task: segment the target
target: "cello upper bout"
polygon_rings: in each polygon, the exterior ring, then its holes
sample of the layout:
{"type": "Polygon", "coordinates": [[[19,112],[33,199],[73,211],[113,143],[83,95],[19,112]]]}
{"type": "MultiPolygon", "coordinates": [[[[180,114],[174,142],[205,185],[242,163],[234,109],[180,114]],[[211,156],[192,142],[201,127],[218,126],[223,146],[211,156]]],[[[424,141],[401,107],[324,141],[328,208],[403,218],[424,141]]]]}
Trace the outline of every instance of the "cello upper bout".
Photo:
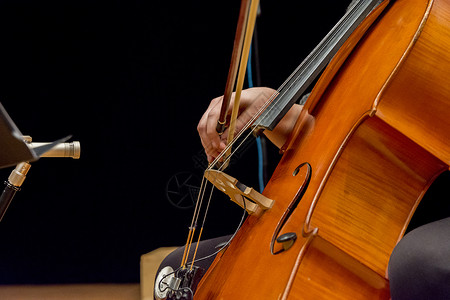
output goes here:
{"type": "Polygon", "coordinates": [[[377,110],[378,116],[450,166],[450,86],[448,82],[450,75],[450,32],[448,24],[450,23],[450,2],[441,0],[434,0],[429,3],[423,20],[402,62],[396,70],[396,76],[391,81],[380,98],[377,110]]]}
{"type": "Polygon", "coordinates": [[[265,190],[264,195],[277,200],[275,205],[259,218],[250,216],[227,249],[208,271],[196,294],[196,299],[278,299],[284,294],[291,299],[388,299],[388,284],[385,272],[390,252],[401,235],[421,196],[435,176],[446,167],[441,161],[446,157],[450,119],[438,108],[442,104],[446,108],[450,92],[444,83],[430,83],[439,77],[431,72],[436,67],[449,78],[450,65],[446,57],[441,68],[438,59],[425,60],[423,55],[431,44],[437,46],[435,53],[448,55],[449,42],[432,42],[436,37],[448,36],[448,4],[443,0],[431,2],[423,0],[396,0],[379,21],[371,27],[320,93],[313,91],[311,101],[317,101],[302,112],[280,163],[265,190]],[[270,253],[270,237],[286,207],[294,197],[299,184],[291,173],[299,164],[306,161],[312,164],[312,177],[308,189],[283,230],[297,232],[304,222],[313,201],[319,201],[312,215],[312,227],[318,228],[317,235],[298,239],[290,249],[276,256],[270,253]],[[420,111],[424,117],[439,112],[435,129],[430,123],[433,118],[420,120],[415,127],[428,125],[426,129],[409,130],[420,111]],[[336,264],[346,276],[336,277],[322,267],[330,259],[344,262],[336,264]],[[354,279],[375,292],[357,294],[352,285],[354,279]],[[414,192],[408,188],[408,176],[413,176],[414,192]],[[412,59],[418,58],[425,64],[416,67],[412,59]],[[412,86],[423,82],[431,86],[418,88],[412,86]],[[400,189],[392,180],[397,179],[404,186],[400,189]],[[429,97],[430,88],[440,90],[429,97]],[[359,210],[348,207],[350,200],[359,210]],[[378,109],[374,117],[369,117],[374,108],[378,109]],[[420,105],[410,103],[420,97],[420,105]],[[381,223],[380,227],[374,228],[371,223],[381,223]],[[385,207],[393,210],[386,216],[385,207]],[[390,175],[379,181],[386,171],[390,175]],[[401,214],[394,213],[400,206],[401,214]],[[389,173],[392,165],[396,172],[389,173]],[[420,80],[430,75],[430,80],[420,80]],[[375,168],[373,173],[366,166],[375,168]],[[430,140],[430,146],[422,146],[430,140]],[[309,249],[307,238],[311,240],[309,249]],[[337,234],[332,229],[340,230],[337,234]],[[312,239],[317,239],[317,246],[312,239]]]}
{"type": "MultiPolygon", "coordinates": [[[[314,114],[314,109],[319,102],[321,97],[336,74],[344,63],[347,58],[373,23],[375,22],[380,15],[386,8],[390,1],[386,0],[379,4],[369,15],[353,32],[336,54],[327,66],[308,98],[308,100],[305,104],[304,109],[309,114],[314,114]]],[[[281,148],[281,152],[284,152],[290,143],[293,136],[298,136],[303,125],[301,124],[303,119],[299,118],[297,121],[293,131],[285,143],[281,148]]]]}

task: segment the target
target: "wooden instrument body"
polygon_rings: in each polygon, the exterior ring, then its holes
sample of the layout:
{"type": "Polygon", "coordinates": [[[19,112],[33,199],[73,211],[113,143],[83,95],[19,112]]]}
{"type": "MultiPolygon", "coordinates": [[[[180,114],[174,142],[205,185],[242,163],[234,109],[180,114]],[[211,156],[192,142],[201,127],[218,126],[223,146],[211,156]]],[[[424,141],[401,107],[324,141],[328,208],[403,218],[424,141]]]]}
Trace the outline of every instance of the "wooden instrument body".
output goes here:
{"type": "MultiPolygon", "coordinates": [[[[447,81],[450,76],[450,29],[450,2],[442,0],[397,0],[370,29],[341,67],[332,62],[314,89],[298,120],[292,137],[279,164],[263,194],[276,202],[267,212],[250,216],[224,253],[218,256],[198,287],[194,299],[389,299],[389,287],[387,269],[390,253],[401,238],[421,198],[435,178],[450,165],[450,85],[447,81]],[[302,170],[295,175],[294,170],[305,161],[312,166],[311,181],[298,206],[280,232],[295,232],[299,238],[291,248],[274,256],[270,251],[270,242],[278,223],[305,180],[306,173],[302,170]]],[[[339,52],[333,61],[339,61],[339,52]]]]}

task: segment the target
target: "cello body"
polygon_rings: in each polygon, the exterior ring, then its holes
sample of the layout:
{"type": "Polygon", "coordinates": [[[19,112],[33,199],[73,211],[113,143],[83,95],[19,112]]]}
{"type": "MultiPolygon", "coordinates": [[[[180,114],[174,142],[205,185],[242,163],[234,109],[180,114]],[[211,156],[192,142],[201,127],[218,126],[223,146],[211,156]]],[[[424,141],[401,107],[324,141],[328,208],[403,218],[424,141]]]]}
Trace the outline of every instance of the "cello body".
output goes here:
{"type": "Polygon", "coordinates": [[[226,250],[219,254],[198,286],[194,299],[389,299],[389,281],[387,277],[387,268],[391,252],[403,235],[413,214],[424,194],[437,176],[450,166],[450,35],[450,0],[397,0],[389,5],[362,38],[352,35],[337,54],[322,75],[312,92],[295,126],[293,133],[283,149],[284,153],[263,194],[275,202],[272,209],[249,216],[226,250]],[[273,238],[287,232],[294,232],[298,238],[288,250],[281,251],[280,245],[275,245],[275,254],[271,253],[270,245],[273,238]],[[301,199],[279,232],[275,232],[289,206],[300,195],[301,199]],[[305,162],[312,166],[310,175],[302,166],[305,162]],[[350,54],[345,52],[353,42],[355,46],[350,54]]]}

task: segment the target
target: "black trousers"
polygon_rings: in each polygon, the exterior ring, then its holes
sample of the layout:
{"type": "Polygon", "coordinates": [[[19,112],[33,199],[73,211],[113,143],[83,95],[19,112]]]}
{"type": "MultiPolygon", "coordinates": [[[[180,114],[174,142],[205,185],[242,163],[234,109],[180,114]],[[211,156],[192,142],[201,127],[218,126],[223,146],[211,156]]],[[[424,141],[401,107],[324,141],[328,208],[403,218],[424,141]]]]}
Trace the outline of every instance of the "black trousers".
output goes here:
{"type": "MultiPolygon", "coordinates": [[[[428,299],[433,300],[450,299],[450,217],[418,227],[404,236],[404,237],[395,248],[390,258],[388,271],[390,283],[392,300],[421,300],[428,299]]],[[[230,236],[224,236],[200,242],[197,258],[206,257],[215,251],[217,247],[229,240],[230,236]]],[[[165,266],[171,266],[175,271],[180,265],[184,250],[184,246],[169,254],[162,263],[158,272],[165,266]]],[[[214,255],[204,260],[198,261],[197,265],[207,270],[213,261],[214,255]]],[[[195,243],[191,248],[191,253],[195,248],[195,243]]]]}
{"type": "Polygon", "coordinates": [[[446,218],[441,220],[430,223],[417,228],[405,235],[395,248],[391,256],[388,269],[391,291],[391,296],[393,300],[398,300],[431,299],[435,300],[444,299],[450,299],[450,218],[446,218]]]}
{"type": "MultiPolygon", "coordinates": [[[[210,255],[214,253],[225,243],[231,238],[231,235],[228,236],[224,236],[202,241],[200,243],[197,252],[196,257],[201,260],[195,263],[195,266],[202,268],[206,271],[212,263],[215,257],[210,255]]],[[[167,266],[171,267],[175,270],[180,267],[185,247],[180,247],[168,255],[163,261],[159,267],[157,275],[161,270],[161,269],[167,266]]],[[[193,243],[190,248],[189,257],[192,257],[197,243],[193,243]]],[[[187,262],[190,263],[190,261],[187,262]]]]}

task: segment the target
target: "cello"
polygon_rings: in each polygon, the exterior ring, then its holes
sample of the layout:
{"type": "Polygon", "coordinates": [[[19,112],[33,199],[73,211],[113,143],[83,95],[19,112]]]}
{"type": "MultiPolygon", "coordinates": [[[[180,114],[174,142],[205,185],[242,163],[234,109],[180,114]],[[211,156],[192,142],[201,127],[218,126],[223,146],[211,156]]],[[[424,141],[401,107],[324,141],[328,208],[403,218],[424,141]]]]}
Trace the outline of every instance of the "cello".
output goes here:
{"type": "Polygon", "coordinates": [[[325,69],[304,106],[290,137],[282,149],[283,155],[263,193],[264,197],[274,201],[266,210],[258,208],[248,217],[227,248],[218,255],[196,289],[193,299],[389,299],[389,281],[387,277],[387,266],[391,252],[403,235],[414,212],[430,185],[450,164],[450,117],[450,88],[445,79],[450,77],[450,2],[442,0],[397,0],[390,3],[382,2],[379,13],[373,12],[346,41],[325,69]]]}

